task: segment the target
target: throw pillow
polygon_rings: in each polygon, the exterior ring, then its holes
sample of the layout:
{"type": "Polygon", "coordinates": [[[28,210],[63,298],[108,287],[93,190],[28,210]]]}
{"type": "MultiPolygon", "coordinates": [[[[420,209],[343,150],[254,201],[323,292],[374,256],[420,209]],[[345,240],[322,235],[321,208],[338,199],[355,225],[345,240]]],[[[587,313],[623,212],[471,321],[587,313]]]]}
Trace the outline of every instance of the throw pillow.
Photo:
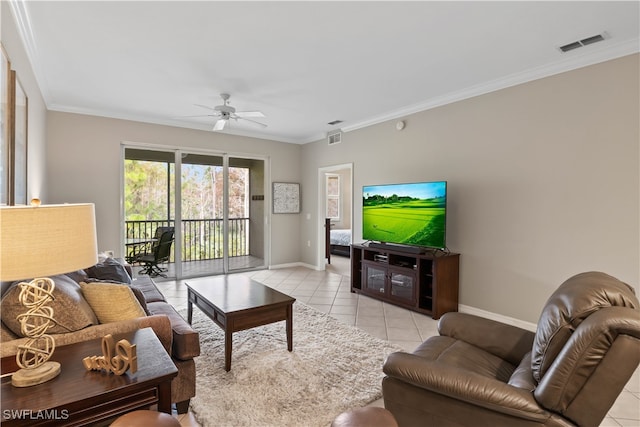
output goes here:
{"type": "MultiPolygon", "coordinates": [[[[96,316],[90,306],[84,298],[80,289],[80,285],[65,275],[49,277],[54,281],[55,287],[53,292],[54,300],[46,304],[54,310],[53,318],[58,322],[46,332],[50,334],[73,332],[98,323],[96,316]]],[[[0,303],[1,317],[4,324],[15,334],[22,337],[18,315],[26,312],[27,308],[19,302],[19,295],[20,291],[19,282],[16,282],[6,291],[0,303]]]]}
{"type": "Polygon", "coordinates": [[[144,295],[141,290],[133,287],[129,288],[133,291],[134,295],[144,311],[146,315],[150,315],[146,302],[144,295]]]}
{"type": "Polygon", "coordinates": [[[104,261],[86,269],[86,271],[89,277],[104,280],[111,280],[123,283],[129,284],[132,282],[131,278],[123,265],[115,259],[111,258],[104,259],[104,261]]]}
{"type": "Polygon", "coordinates": [[[124,284],[102,283],[98,282],[92,283],[86,283],[84,282],[80,284],[84,296],[94,311],[98,319],[101,324],[131,319],[139,317],[144,317],[146,314],[130,287],[124,284]]]}
{"type": "MultiPolygon", "coordinates": [[[[135,287],[131,283],[130,287],[141,306],[147,315],[149,315],[149,313],[144,293],[139,289],[135,287]]],[[[118,284],[122,284],[121,282],[108,280],[103,280],[91,278],[88,278],[83,282],[88,283],[97,283],[118,284]]]]}
{"type": "Polygon", "coordinates": [[[0,322],[1,323],[0,336],[0,343],[11,341],[15,339],[20,338],[15,334],[7,327],[2,323],[0,322]]]}
{"type": "Polygon", "coordinates": [[[83,270],[78,270],[76,271],[70,272],[64,274],[69,277],[77,283],[79,284],[80,282],[85,281],[88,277],[87,273],[83,270]]]}

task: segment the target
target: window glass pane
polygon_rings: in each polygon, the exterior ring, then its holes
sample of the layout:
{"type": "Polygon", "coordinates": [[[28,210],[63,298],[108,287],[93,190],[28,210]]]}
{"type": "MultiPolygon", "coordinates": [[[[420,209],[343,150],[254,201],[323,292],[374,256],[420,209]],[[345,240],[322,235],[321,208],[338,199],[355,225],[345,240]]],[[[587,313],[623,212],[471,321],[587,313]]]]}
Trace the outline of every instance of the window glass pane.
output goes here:
{"type": "Polygon", "coordinates": [[[339,176],[335,175],[328,175],[327,178],[327,195],[336,196],[340,195],[339,194],[339,186],[340,184],[339,180],[339,176]]]}
{"type": "Polygon", "coordinates": [[[126,220],[168,220],[170,198],[167,192],[168,188],[173,188],[169,180],[173,173],[173,164],[166,162],[135,160],[125,160],[125,184],[124,199],[126,220]]]}
{"type": "Polygon", "coordinates": [[[327,217],[330,218],[338,218],[339,216],[339,203],[338,199],[332,198],[334,199],[330,198],[327,201],[327,217]]]}

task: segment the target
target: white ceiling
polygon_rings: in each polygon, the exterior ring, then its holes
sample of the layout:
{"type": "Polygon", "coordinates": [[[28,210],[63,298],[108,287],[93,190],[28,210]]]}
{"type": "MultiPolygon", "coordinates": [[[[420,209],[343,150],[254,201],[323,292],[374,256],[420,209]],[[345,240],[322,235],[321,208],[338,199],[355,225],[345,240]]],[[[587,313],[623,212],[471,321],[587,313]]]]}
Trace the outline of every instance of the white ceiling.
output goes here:
{"type": "Polygon", "coordinates": [[[207,112],[193,104],[219,105],[221,91],[231,93],[231,105],[240,110],[259,110],[265,113],[265,129],[250,123],[234,122],[226,132],[301,144],[323,138],[327,132],[341,128],[346,131],[516,84],[639,51],[639,1],[535,2],[442,2],[420,1],[355,2],[133,1],[20,1],[11,4],[47,106],[51,110],[82,113],[199,129],[212,129],[214,118],[183,118],[207,112]],[[562,54],[559,46],[604,32],[606,40],[562,54]],[[344,120],[341,125],[328,125],[332,120],[344,120]]]}

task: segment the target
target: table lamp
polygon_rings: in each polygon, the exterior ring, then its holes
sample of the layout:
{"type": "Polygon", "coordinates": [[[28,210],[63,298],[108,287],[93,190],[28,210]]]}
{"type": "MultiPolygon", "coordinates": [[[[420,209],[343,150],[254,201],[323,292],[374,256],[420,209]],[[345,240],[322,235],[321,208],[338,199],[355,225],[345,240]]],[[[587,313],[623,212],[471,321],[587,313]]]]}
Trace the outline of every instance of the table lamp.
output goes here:
{"type": "Polygon", "coordinates": [[[28,338],[27,342],[19,347],[15,360],[21,369],[12,375],[12,385],[22,387],[39,384],[55,378],[60,372],[60,363],[49,360],[55,349],[55,340],[45,332],[55,325],[54,310],[46,305],[54,298],[55,283],[45,276],[67,273],[91,266],[97,262],[97,245],[94,208],[94,204],[65,204],[63,205],[15,206],[0,208],[0,281],[7,281],[35,279],[28,283],[23,282],[18,285],[21,289],[19,299],[26,312],[17,316],[23,335],[28,338]]]}

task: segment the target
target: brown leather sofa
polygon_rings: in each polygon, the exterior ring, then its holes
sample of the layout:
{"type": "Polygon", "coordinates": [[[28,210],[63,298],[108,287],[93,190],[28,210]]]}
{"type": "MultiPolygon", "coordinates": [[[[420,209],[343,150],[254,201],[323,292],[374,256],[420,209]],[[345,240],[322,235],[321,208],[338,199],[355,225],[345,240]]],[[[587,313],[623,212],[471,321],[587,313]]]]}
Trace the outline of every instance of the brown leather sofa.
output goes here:
{"type": "MultiPolygon", "coordinates": [[[[172,400],[179,414],[187,412],[190,400],[196,394],[195,363],[194,358],[200,354],[199,334],[176,311],[165,299],[153,280],[148,277],[139,277],[129,283],[148,316],[107,323],[95,324],[69,332],[51,333],[58,346],[99,338],[107,334],[120,334],[147,327],[151,327],[171,357],[178,370],[178,375],[172,381],[171,388],[172,400]]],[[[80,298],[80,286],[77,282],[87,280],[87,277],[97,279],[106,279],[106,277],[94,277],[90,269],[67,275],[51,277],[57,282],[54,294],[59,298],[63,288],[70,292],[65,297],[80,298]]],[[[0,357],[16,355],[19,346],[27,339],[16,336],[5,324],[5,317],[7,313],[3,312],[0,339],[0,357]]],[[[0,291],[3,307],[5,302],[4,298],[11,288],[11,283],[3,282],[0,291]]],[[[68,313],[58,311],[55,316],[58,321],[64,317],[79,315],[70,309],[68,313]]],[[[127,272],[131,274],[131,266],[125,265],[127,272]]],[[[83,303],[80,299],[77,303],[83,303]]],[[[123,263],[122,259],[117,262],[123,263]]]]}
{"type": "Polygon", "coordinates": [[[172,305],[168,303],[151,278],[147,277],[139,277],[132,282],[131,286],[140,290],[144,296],[147,310],[151,316],[164,315],[168,317],[171,325],[172,334],[170,354],[174,363],[178,369],[178,376],[172,380],[172,401],[176,404],[177,413],[187,413],[191,397],[196,395],[196,375],[194,358],[200,355],[199,334],[191,326],[175,309],[172,305]]]}
{"type": "Polygon", "coordinates": [[[505,324],[463,313],[446,313],[439,322],[439,336],[431,337],[410,354],[401,352],[390,354],[384,365],[383,394],[385,406],[394,416],[400,426],[598,426],[638,366],[640,359],[640,305],[631,287],[604,273],[590,272],[576,275],[565,282],[552,294],[543,309],[535,333],[505,324]]]}

